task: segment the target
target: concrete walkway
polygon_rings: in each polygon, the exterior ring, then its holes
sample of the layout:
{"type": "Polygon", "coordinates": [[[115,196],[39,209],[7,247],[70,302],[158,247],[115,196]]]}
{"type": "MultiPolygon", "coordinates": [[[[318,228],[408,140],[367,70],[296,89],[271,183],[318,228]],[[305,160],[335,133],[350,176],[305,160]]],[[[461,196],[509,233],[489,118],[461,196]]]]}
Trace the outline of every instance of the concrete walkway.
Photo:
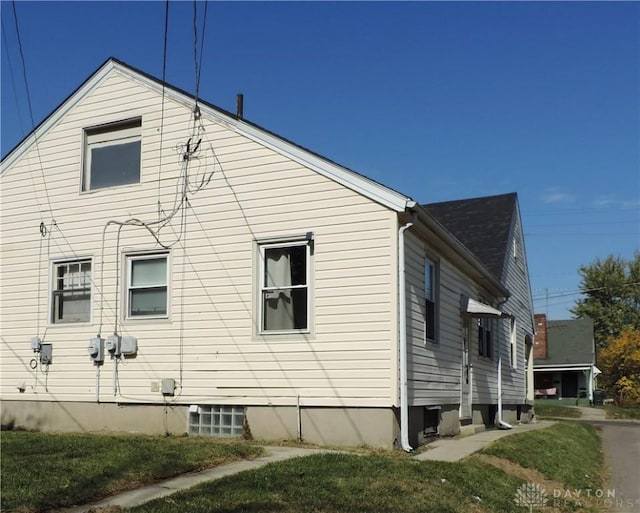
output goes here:
{"type": "MultiPolygon", "coordinates": [[[[131,508],[159,498],[168,496],[180,490],[187,489],[204,482],[215,480],[244,471],[259,468],[271,463],[314,454],[332,452],[338,452],[331,450],[291,447],[265,446],[266,455],[252,460],[241,460],[200,472],[186,474],[164,481],[146,486],[88,504],[58,510],[57,513],[86,513],[90,510],[117,506],[123,508],[131,508]]],[[[555,422],[547,421],[540,421],[532,424],[523,424],[515,426],[510,430],[494,430],[486,431],[462,438],[441,439],[432,443],[427,451],[417,454],[414,459],[424,461],[430,460],[449,461],[457,461],[481,449],[493,441],[509,435],[544,428],[550,426],[555,422]]]]}
{"type": "Polygon", "coordinates": [[[606,411],[600,408],[586,407],[577,407],[581,412],[581,417],[574,420],[589,421],[598,421],[606,419],[606,411]]]}
{"type": "Polygon", "coordinates": [[[458,461],[489,445],[492,442],[506,436],[545,428],[555,424],[551,421],[536,421],[538,422],[527,424],[520,424],[515,426],[510,430],[499,430],[495,429],[481,432],[473,435],[462,438],[449,438],[436,440],[430,444],[428,450],[415,456],[415,459],[423,461],[442,461],[453,462],[458,461]]]}
{"type": "Polygon", "coordinates": [[[327,450],[306,448],[269,446],[265,448],[267,455],[251,460],[241,460],[200,472],[181,475],[181,476],[133,490],[92,503],[58,510],[58,513],[86,513],[91,509],[104,508],[112,506],[118,506],[124,508],[131,508],[155,499],[168,496],[180,490],[190,488],[203,482],[216,480],[240,472],[259,468],[273,462],[282,461],[297,457],[326,452],[336,452],[327,450]]]}

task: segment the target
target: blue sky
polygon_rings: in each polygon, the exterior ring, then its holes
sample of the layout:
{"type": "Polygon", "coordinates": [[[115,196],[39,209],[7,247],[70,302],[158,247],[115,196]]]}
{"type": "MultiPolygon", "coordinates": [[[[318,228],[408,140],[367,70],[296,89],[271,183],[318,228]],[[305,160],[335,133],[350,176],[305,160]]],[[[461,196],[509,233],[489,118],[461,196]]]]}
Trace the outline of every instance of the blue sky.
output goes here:
{"type": "MultiPolygon", "coordinates": [[[[209,2],[207,14],[199,96],[233,112],[236,92],[245,94],[245,118],[295,142],[425,203],[517,191],[519,195],[536,312],[547,312],[552,319],[567,318],[577,295],[579,266],[610,254],[630,259],[640,246],[640,2],[353,2],[209,2]]],[[[34,120],[37,125],[111,55],[155,76],[162,76],[165,3],[152,2],[16,2],[16,8],[34,120]]],[[[11,1],[2,1],[1,151],[3,156],[32,129],[11,1]]],[[[193,2],[171,2],[169,10],[167,82],[191,92],[195,91],[193,2]]],[[[198,52],[203,34],[204,3],[197,3],[198,52]]]]}

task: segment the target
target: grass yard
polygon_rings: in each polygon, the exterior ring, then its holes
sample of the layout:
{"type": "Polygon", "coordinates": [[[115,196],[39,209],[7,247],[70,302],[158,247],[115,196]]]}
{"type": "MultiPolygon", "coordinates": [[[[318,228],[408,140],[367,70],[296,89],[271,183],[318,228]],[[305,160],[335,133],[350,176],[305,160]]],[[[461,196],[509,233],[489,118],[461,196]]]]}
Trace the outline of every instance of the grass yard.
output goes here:
{"type": "Polygon", "coordinates": [[[607,418],[616,419],[631,419],[640,420],[640,408],[624,408],[613,405],[606,405],[603,407],[606,412],[607,418]]]}
{"type": "Polygon", "coordinates": [[[603,455],[601,447],[601,440],[595,428],[587,424],[577,423],[558,423],[546,429],[508,436],[480,451],[484,454],[506,459],[528,469],[536,470],[549,479],[559,482],[571,488],[582,489],[597,489],[602,487],[602,479],[603,455]]]}
{"type": "Polygon", "coordinates": [[[138,513],[147,512],[159,513],[270,512],[288,513],[331,512],[369,513],[382,512],[421,513],[431,512],[452,513],[486,511],[480,508],[481,503],[491,511],[516,512],[520,509],[513,503],[513,495],[521,482],[496,468],[489,467],[477,461],[454,463],[421,462],[375,455],[361,455],[329,453],[290,460],[201,485],[193,489],[151,502],[130,511],[138,513]]]}
{"type": "MultiPolygon", "coordinates": [[[[131,513],[257,513],[261,512],[296,513],[320,512],[327,513],[349,512],[360,513],[400,512],[405,513],[480,513],[484,512],[521,513],[528,510],[514,501],[518,487],[530,481],[530,477],[514,471],[528,465],[531,472],[549,473],[551,477],[568,487],[597,486],[601,483],[602,458],[598,435],[590,426],[559,424],[547,429],[509,436],[494,443],[482,454],[472,456],[458,463],[431,462],[381,453],[366,455],[328,453],[285,461],[204,484],[130,510],[131,513]],[[591,474],[590,478],[574,475],[582,472],[591,474]]],[[[578,506],[564,503],[549,512],[594,511],[589,505],[578,506]]]]}
{"type": "Polygon", "coordinates": [[[535,407],[535,412],[538,417],[555,418],[580,418],[582,414],[580,410],[574,407],[565,406],[555,403],[556,404],[548,403],[538,403],[536,400],[535,407]]]}
{"type": "Polygon", "coordinates": [[[212,438],[62,434],[19,432],[3,432],[0,440],[2,453],[1,468],[2,493],[1,498],[1,511],[18,513],[48,511],[55,508],[94,501],[120,491],[126,490],[183,473],[208,468],[235,460],[253,458],[263,453],[263,448],[241,441],[226,441],[212,438]]]}

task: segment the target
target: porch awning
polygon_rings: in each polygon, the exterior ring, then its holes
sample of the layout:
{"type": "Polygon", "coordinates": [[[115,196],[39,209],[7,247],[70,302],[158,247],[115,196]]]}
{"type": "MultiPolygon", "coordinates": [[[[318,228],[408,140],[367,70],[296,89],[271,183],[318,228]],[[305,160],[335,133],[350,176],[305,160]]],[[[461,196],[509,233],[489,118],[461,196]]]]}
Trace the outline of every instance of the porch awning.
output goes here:
{"type": "Polygon", "coordinates": [[[496,318],[507,317],[509,315],[489,305],[465,296],[461,296],[461,312],[463,316],[478,318],[496,318]]]}

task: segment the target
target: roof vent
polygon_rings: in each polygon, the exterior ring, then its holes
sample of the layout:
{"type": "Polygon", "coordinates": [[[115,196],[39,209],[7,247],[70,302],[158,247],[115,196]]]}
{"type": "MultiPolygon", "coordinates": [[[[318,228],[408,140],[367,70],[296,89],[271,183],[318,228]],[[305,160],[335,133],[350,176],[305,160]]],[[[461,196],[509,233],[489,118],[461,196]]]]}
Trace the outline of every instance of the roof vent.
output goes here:
{"type": "Polygon", "coordinates": [[[240,93],[236,95],[236,117],[239,119],[243,119],[243,95],[244,94],[240,93]]]}

